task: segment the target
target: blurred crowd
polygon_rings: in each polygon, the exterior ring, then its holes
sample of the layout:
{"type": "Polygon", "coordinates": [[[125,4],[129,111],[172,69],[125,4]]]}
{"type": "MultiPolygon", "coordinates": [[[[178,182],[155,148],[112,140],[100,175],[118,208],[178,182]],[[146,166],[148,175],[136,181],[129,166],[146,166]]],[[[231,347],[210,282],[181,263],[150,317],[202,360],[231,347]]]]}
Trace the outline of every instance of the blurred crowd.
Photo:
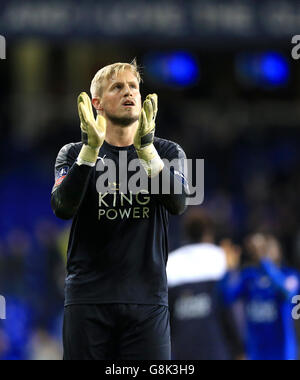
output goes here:
{"type": "Polygon", "coordinates": [[[12,230],[1,243],[0,268],[0,284],[1,292],[6,298],[6,320],[0,321],[0,359],[5,360],[44,359],[61,359],[62,313],[64,296],[63,292],[64,288],[66,240],[66,232],[57,228],[55,224],[48,221],[41,221],[36,225],[35,234],[33,235],[21,229],[12,230]]]}

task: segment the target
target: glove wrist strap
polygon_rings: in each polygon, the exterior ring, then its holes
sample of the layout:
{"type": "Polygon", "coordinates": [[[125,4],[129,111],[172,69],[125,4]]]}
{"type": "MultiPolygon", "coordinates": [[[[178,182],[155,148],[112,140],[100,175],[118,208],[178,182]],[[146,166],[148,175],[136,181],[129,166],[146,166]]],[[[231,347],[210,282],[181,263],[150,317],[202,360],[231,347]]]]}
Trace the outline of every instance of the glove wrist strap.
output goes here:
{"type": "Polygon", "coordinates": [[[160,157],[156,149],[153,144],[150,145],[144,148],[137,150],[137,153],[140,160],[148,176],[152,178],[157,176],[162,171],[164,167],[164,163],[160,157]]]}
{"type": "Polygon", "coordinates": [[[80,153],[78,157],[78,161],[81,162],[86,162],[90,164],[95,165],[95,164],[97,160],[100,148],[93,148],[87,145],[83,145],[80,153]]]}

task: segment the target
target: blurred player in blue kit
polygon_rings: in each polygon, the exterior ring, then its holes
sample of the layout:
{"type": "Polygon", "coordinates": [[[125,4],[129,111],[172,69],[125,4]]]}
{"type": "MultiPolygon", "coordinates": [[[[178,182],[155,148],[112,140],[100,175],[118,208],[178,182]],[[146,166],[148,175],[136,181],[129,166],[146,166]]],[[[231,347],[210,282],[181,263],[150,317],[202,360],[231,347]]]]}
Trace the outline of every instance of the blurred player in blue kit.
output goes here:
{"type": "Polygon", "coordinates": [[[227,256],[230,270],[222,281],[222,288],[225,301],[228,305],[240,299],[243,301],[245,308],[247,357],[251,360],[296,360],[298,356],[298,350],[296,332],[292,315],[292,298],[299,293],[299,274],[283,264],[282,252],[279,242],[272,236],[257,233],[249,237],[246,241],[246,246],[251,258],[252,264],[244,269],[240,270],[241,252],[228,241],[224,246],[227,256]]]}

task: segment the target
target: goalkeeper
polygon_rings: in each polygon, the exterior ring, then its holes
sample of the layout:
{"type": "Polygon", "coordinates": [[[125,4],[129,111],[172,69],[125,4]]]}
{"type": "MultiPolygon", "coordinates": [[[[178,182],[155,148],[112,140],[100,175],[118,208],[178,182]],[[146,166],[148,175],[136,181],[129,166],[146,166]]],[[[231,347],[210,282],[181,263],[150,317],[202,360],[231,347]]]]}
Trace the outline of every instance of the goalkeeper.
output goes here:
{"type": "MultiPolygon", "coordinates": [[[[68,144],[59,152],[55,167],[55,183],[52,193],[51,205],[56,216],[63,219],[73,219],[68,249],[67,273],[65,289],[64,339],[64,359],[69,360],[163,360],[170,359],[170,335],[166,267],[168,255],[168,214],[179,215],[185,211],[188,188],[182,169],[173,170],[165,162],[178,159],[180,167],[184,167],[185,154],[179,145],[154,136],[157,110],[157,95],[149,95],[142,105],[140,89],[141,78],[135,62],[128,64],[117,63],[103,68],[96,75],[91,84],[92,103],[87,93],[82,93],[77,100],[82,133],[82,142],[68,144]],[[102,195],[96,188],[97,181],[102,174],[96,169],[98,160],[113,160],[118,170],[120,153],[127,153],[128,162],[139,159],[147,179],[162,178],[165,174],[170,176],[170,192],[166,194],[153,194],[144,192],[138,195],[126,197],[119,192],[120,182],[109,183],[111,192],[102,195]],[[92,104],[98,114],[95,120],[92,104]],[[182,189],[181,193],[175,191],[178,187],[182,189]]],[[[127,179],[134,173],[127,171],[127,179]]]]}

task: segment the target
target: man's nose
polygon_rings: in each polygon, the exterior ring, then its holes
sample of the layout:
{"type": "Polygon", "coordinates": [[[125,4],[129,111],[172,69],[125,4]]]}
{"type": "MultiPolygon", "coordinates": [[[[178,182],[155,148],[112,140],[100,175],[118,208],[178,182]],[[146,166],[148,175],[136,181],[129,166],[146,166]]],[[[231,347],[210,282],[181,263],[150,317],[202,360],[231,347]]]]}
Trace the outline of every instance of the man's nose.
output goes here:
{"type": "Polygon", "coordinates": [[[131,88],[127,83],[124,87],[124,94],[125,96],[129,96],[132,95],[132,90],[131,88]]]}

